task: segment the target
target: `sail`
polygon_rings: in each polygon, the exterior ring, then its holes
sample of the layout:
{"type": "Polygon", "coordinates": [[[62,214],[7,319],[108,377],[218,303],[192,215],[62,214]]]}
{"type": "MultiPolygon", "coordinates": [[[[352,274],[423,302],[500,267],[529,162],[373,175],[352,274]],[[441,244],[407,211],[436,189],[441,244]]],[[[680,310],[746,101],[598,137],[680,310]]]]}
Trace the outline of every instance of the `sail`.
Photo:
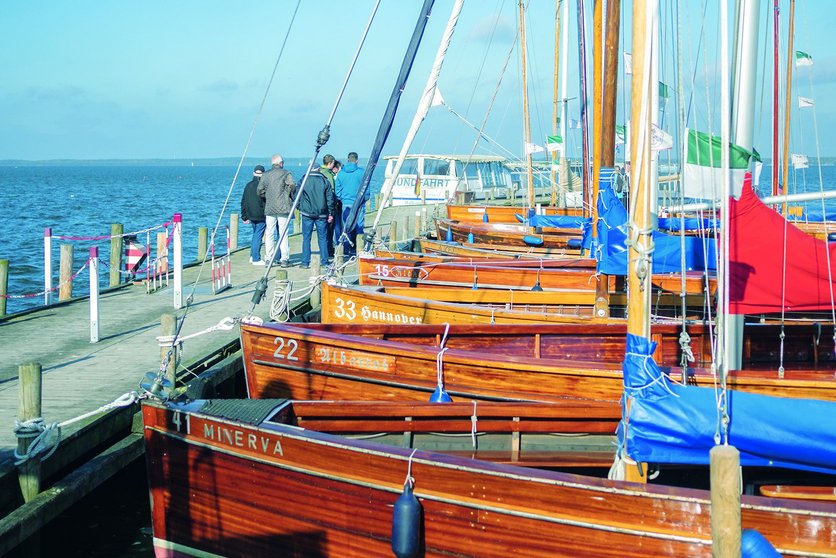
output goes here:
{"type": "MultiPolygon", "coordinates": [[[[597,227],[598,235],[598,245],[595,251],[598,272],[613,275],[627,275],[627,212],[613,190],[610,181],[601,180],[597,207],[599,218],[597,227]]],[[[656,231],[653,234],[654,249],[652,267],[653,273],[677,273],[681,271],[682,240],[679,236],[669,235],[656,231]]],[[[684,237],[686,271],[716,271],[715,243],[713,239],[705,239],[694,236],[684,237]]]]}
{"type": "MultiPolygon", "coordinates": [[[[671,381],[660,369],[651,356],[657,343],[635,335],[628,335],[623,371],[624,375],[623,417],[618,429],[619,444],[629,457],[639,462],[675,464],[709,464],[709,450],[715,446],[719,414],[715,389],[682,385],[671,381]]],[[[728,441],[740,451],[741,465],[752,466],[786,467],[817,472],[836,473],[836,402],[807,399],[791,399],[729,390],[727,398],[729,422],[728,441]]]]}
{"type": "MultiPolygon", "coordinates": [[[[438,78],[458,20],[463,4],[463,0],[457,0],[453,7],[437,51],[433,65],[417,109],[410,127],[392,171],[391,176],[385,179],[381,192],[381,199],[386,201],[398,176],[404,160],[421,125],[431,106],[444,102],[437,87],[438,78]]],[[[380,205],[372,228],[376,230],[382,214],[383,204],[380,205]]],[[[419,189],[416,185],[416,196],[420,195],[419,189]]]]}
{"type": "Polygon", "coordinates": [[[836,244],[829,244],[801,231],[775,211],[763,204],[752,189],[751,179],[747,177],[740,200],[730,200],[729,296],[730,300],[730,312],[735,314],[779,312],[783,309],[789,311],[830,311],[835,295],[831,273],[836,275],[836,244]]]}

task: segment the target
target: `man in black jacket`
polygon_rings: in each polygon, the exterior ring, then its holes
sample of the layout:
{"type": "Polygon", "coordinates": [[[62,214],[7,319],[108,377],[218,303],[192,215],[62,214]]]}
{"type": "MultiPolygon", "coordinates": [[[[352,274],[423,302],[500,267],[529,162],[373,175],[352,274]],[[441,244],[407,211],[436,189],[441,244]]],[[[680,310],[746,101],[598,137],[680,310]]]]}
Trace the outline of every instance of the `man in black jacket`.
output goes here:
{"type": "Polygon", "coordinates": [[[251,241],[251,252],[249,260],[251,264],[264,267],[265,263],[261,258],[261,252],[262,242],[266,228],[265,207],[265,199],[258,195],[257,190],[261,177],[265,170],[262,165],[258,165],[254,168],[253,179],[245,186],[241,201],[241,217],[245,223],[252,223],[253,233],[251,241]]]}
{"type": "Polygon", "coordinates": [[[333,221],[335,212],[335,198],[333,188],[330,182],[319,168],[313,168],[310,173],[303,189],[299,203],[299,207],[302,223],[302,258],[301,267],[305,269],[310,268],[311,256],[311,240],[313,229],[316,227],[321,265],[326,265],[328,261],[328,248],[327,225],[333,221]]]}

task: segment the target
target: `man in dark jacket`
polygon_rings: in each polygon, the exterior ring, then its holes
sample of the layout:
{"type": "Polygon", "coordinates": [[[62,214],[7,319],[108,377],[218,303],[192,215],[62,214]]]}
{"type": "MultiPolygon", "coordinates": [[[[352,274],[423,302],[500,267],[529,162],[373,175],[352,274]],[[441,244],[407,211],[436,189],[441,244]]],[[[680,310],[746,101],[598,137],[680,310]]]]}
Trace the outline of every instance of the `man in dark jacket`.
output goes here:
{"type": "Polygon", "coordinates": [[[251,264],[259,266],[266,265],[261,258],[261,248],[266,226],[265,215],[265,201],[257,192],[257,188],[265,169],[263,165],[258,165],[254,168],[253,179],[245,186],[241,201],[241,217],[245,223],[251,223],[253,230],[251,242],[251,251],[249,260],[251,264]]]}
{"type": "Polygon", "coordinates": [[[312,168],[300,197],[299,206],[302,223],[302,258],[301,267],[306,269],[310,268],[311,256],[311,242],[312,232],[316,227],[321,265],[326,265],[328,261],[328,248],[327,225],[333,221],[335,210],[335,198],[333,189],[329,181],[319,168],[312,168]]]}

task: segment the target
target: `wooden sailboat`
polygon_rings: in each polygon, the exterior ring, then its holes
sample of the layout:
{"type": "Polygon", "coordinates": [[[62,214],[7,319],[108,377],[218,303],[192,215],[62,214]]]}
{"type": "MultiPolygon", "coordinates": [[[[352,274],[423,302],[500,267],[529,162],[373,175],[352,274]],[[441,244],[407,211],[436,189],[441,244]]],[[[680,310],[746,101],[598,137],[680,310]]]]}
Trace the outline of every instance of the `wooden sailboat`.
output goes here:
{"type": "MultiPolygon", "coordinates": [[[[711,556],[709,492],[608,480],[535,468],[530,465],[560,466],[573,459],[551,451],[539,459],[525,448],[530,433],[590,430],[612,418],[613,410],[589,405],[583,425],[578,424],[577,409],[569,407],[569,419],[560,419],[560,406],[540,407],[540,418],[520,406],[482,419],[482,403],[448,411],[448,404],[398,405],[387,413],[371,403],[342,407],[329,402],[316,405],[269,400],[228,400],[161,403],[145,399],[143,413],[156,554],[160,556],[388,556],[413,540],[423,556],[477,555],[483,557],[506,557],[510,547],[519,556],[711,556]],[[467,436],[497,432],[510,441],[492,461],[419,449],[430,431],[467,436]],[[409,508],[420,521],[404,525],[393,517],[393,505],[408,484],[409,508]],[[537,425],[545,417],[549,426],[537,425]]],[[[832,504],[742,496],[742,526],[756,529],[784,554],[834,556],[836,517],[832,504]]],[[[467,454],[479,456],[480,437],[467,454]]]]}
{"type": "Polygon", "coordinates": [[[565,250],[569,253],[580,253],[582,233],[580,229],[569,228],[565,229],[552,228],[541,230],[523,224],[501,223],[456,222],[445,219],[436,219],[436,227],[438,238],[443,239],[448,239],[458,242],[474,242],[495,246],[501,249],[506,246],[526,247],[530,246],[544,248],[565,250]]]}

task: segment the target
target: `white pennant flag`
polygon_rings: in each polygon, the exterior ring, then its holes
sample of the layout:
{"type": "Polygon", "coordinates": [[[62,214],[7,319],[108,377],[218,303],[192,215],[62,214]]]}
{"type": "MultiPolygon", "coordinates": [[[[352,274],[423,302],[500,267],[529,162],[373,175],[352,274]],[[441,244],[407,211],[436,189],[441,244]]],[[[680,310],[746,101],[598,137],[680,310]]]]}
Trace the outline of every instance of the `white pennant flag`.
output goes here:
{"type": "Polygon", "coordinates": [[[441,106],[446,104],[440,92],[440,87],[436,86],[433,94],[433,98],[431,104],[432,107],[441,106]]]}
{"type": "Polygon", "coordinates": [[[544,147],[533,143],[529,143],[525,142],[525,155],[529,155],[545,151],[544,147]]]}
{"type": "Polygon", "coordinates": [[[803,169],[808,168],[808,157],[803,154],[791,154],[791,161],[794,169],[803,169]]]}
{"type": "Polygon", "coordinates": [[[633,71],[632,70],[632,57],[631,53],[624,52],[624,59],[625,71],[626,75],[632,75],[633,71]]]}
{"type": "Polygon", "coordinates": [[[658,151],[670,149],[673,147],[673,137],[660,128],[655,124],[652,125],[651,142],[651,149],[654,151],[658,151]]]}
{"type": "Polygon", "coordinates": [[[798,99],[799,108],[803,108],[814,107],[815,105],[815,100],[813,99],[799,96],[798,99]]]}

